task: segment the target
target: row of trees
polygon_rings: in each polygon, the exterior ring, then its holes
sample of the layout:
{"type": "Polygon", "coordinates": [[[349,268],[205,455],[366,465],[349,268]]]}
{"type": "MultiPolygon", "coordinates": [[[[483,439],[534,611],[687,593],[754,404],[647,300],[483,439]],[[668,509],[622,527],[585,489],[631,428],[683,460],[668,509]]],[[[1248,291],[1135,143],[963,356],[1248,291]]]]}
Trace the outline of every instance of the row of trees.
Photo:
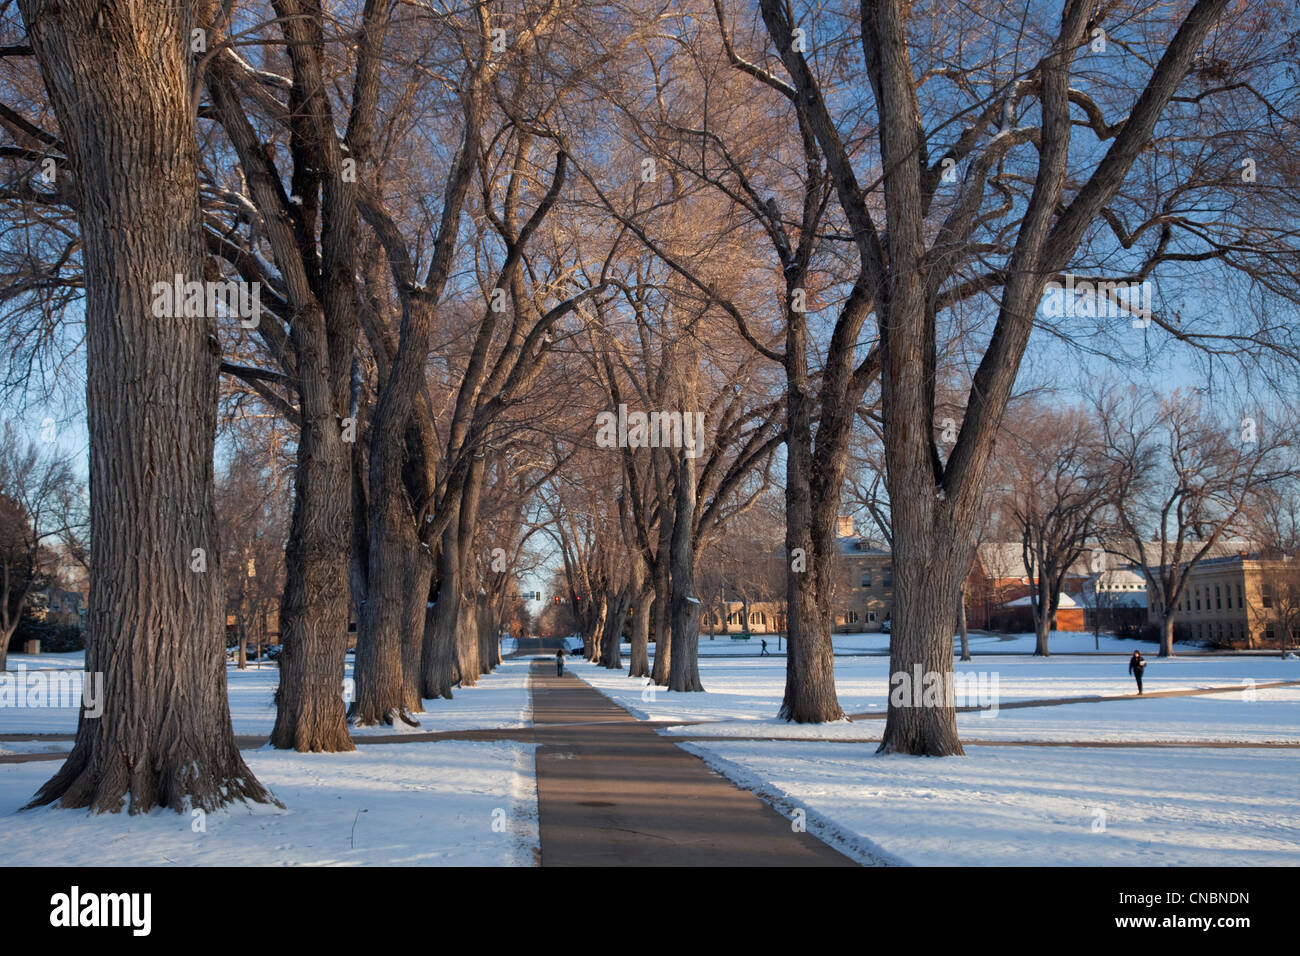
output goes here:
{"type": "Polygon", "coordinates": [[[1147,597],[1160,623],[1160,656],[1172,655],[1175,629],[1191,572],[1217,545],[1231,539],[1248,539],[1254,549],[1285,553],[1287,542],[1264,526],[1263,514],[1277,514],[1292,493],[1300,467],[1295,423],[1283,416],[1227,414],[1191,391],[1177,390],[1165,395],[1129,388],[1101,391],[1088,406],[1063,406],[1031,401],[1016,409],[1003,434],[989,494],[991,521],[985,533],[1022,543],[1023,565],[1030,579],[1037,654],[1048,654],[1048,637],[1067,578],[1085,556],[1093,571],[1128,565],[1145,578],[1147,597]]]}
{"type": "MultiPolygon", "coordinates": [[[[22,238],[6,243],[13,340],[70,320],[69,289],[84,291],[92,537],[89,669],[104,671],[110,704],[102,718],[82,721],[72,756],[36,800],[115,811],[271,799],[237,754],[224,693],[222,576],[212,455],[222,400],[255,402],[293,429],[292,503],[286,542],[275,747],[350,750],[347,723],[401,722],[492,668],[512,564],[539,533],[553,538],[592,658],[617,667],[623,619],[633,617],[633,670],[679,691],[699,690],[700,557],[777,482],[783,485],[789,654],[782,717],[802,722],[840,719],[830,638],[838,514],[855,428],[876,430],[894,559],[893,670],[950,673],[959,591],[982,512],[1003,417],[1035,327],[1069,338],[1132,335],[1129,315],[1039,316],[1047,283],[1073,274],[1136,282],[1236,284],[1275,303],[1295,299],[1293,93],[1283,72],[1296,25],[1283,4],[1064,2],[1049,28],[1024,4],[869,1],[854,9],[801,12],[782,1],[607,4],[598,0],[485,0],[442,10],[373,0],[328,11],[314,0],[135,8],[19,0],[20,22],[4,8],[5,214],[22,238]],[[174,279],[259,289],[261,317],[222,308],[159,316],[155,285],[174,279]],[[620,407],[680,415],[666,442],[602,441],[592,413],[620,407]],[[340,697],[350,608],[357,618],[356,700],[349,716],[340,697]],[[144,682],[132,662],[145,660],[159,673],[144,682]]],[[[1170,299],[1146,327],[1266,373],[1297,357],[1292,333],[1273,311],[1201,308],[1170,299]]],[[[936,755],[961,753],[952,707],[890,707],[882,750],[936,755]]]]}

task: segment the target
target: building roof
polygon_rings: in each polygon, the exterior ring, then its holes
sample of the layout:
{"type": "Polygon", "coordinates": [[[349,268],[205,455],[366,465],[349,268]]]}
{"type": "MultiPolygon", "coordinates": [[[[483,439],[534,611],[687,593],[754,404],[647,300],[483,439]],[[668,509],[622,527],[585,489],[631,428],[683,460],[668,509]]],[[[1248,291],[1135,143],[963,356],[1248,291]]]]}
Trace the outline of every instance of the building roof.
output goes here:
{"type": "MultiPolygon", "coordinates": [[[[1082,605],[1068,594],[1063,591],[1059,596],[1058,609],[1078,608],[1082,605]]],[[[1007,607],[1024,607],[1031,606],[1032,602],[1032,595],[1027,595],[1004,603],[1000,606],[1007,607]]]]}
{"type": "MultiPolygon", "coordinates": [[[[986,542],[979,546],[978,555],[984,574],[991,578],[1027,579],[1030,575],[1024,563],[1023,549],[1020,542],[986,542]]],[[[1094,550],[1099,548],[1105,551],[1108,565],[1122,565],[1126,558],[1135,566],[1138,562],[1138,549],[1127,542],[1090,542],[1066,573],[1073,576],[1090,576],[1094,574],[1092,563],[1094,550]]],[[[1251,543],[1239,540],[1227,540],[1214,543],[1202,561],[1236,556],[1243,551],[1249,551],[1252,547],[1251,543]]],[[[1162,553],[1160,541],[1143,542],[1147,558],[1153,560],[1162,553]]],[[[1200,549],[1200,542],[1184,542],[1183,553],[1184,562],[1200,549]]]]}
{"type": "Polygon", "coordinates": [[[891,551],[879,547],[870,539],[853,536],[837,537],[837,543],[842,554],[849,555],[865,555],[888,556],[891,551]]]}

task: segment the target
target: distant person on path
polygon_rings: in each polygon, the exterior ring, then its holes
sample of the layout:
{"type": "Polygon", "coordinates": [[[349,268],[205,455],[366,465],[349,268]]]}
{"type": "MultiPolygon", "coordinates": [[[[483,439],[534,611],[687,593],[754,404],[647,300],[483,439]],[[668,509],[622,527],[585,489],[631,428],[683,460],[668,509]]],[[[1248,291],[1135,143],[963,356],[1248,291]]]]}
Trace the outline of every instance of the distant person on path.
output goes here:
{"type": "Polygon", "coordinates": [[[1138,695],[1142,695],[1143,691],[1143,672],[1146,666],[1146,662],[1139,652],[1135,650],[1129,662],[1128,670],[1134,677],[1136,681],[1138,690],[1138,695]]]}
{"type": "Polygon", "coordinates": [[[761,651],[760,656],[770,656],[767,649],[767,644],[766,640],[761,640],[761,651]]]}
{"type": "Polygon", "coordinates": [[[562,647],[557,649],[556,656],[557,677],[562,677],[564,668],[564,651],[562,647]]]}

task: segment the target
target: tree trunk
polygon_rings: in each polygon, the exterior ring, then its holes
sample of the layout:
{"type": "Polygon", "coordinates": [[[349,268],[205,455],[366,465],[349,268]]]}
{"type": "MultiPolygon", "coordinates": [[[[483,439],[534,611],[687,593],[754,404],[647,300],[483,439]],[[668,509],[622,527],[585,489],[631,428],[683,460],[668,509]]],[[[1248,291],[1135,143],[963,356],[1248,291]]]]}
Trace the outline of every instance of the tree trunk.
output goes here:
{"type": "MultiPolygon", "coordinates": [[[[294,508],[285,556],[285,582],[280,614],[282,653],[279,659],[280,681],[276,694],[277,716],[271,739],[273,747],[309,752],[353,751],[342,694],[348,640],[350,538],[352,531],[352,464],[348,446],[343,441],[331,403],[324,402],[324,411],[310,417],[305,412],[298,442],[294,508]],[[339,488],[347,488],[350,494],[339,494],[339,488]]],[[[322,404],[321,400],[302,398],[304,409],[322,404]]]]}
{"type": "Polygon", "coordinates": [[[601,666],[610,669],[622,670],[621,648],[622,633],[632,598],[631,585],[625,585],[615,596],[606,620],[602,642],[601,666]]]}
{"type": "Polygon", "coordinates": [[[427,607],[434,566],[433,557],[426,546],[412,535],[405,568],[403,584],[404,610],[402,624],[402,643],[404,707],[412,713],[423,712],[422,691],[422,655],[427,607]]]}
{"type": "Polygon", "coordinates": [[[1051,593],[1050,579],[1046,580],[1040,580],[1037,586],[1037,600],[1034,606],[1035,640],[1035,648],[1034,655],[1043,657],[1050,656],[1049,643],[1049,635],[1054,619],[1057,602],[1059,598],[1054,599],[1051,593]]]}
{"type": "Polygon", "coordinates": [[[835,535],[836,513],[839,501],[838,485],[833,489],[812,481],[811,424],[810,400],[806,394],[792,389],[788,398],[787,478],[786,495],[787,592],[788,612],[786,687],[779,718],[804,723],[844,719],[835,690],[830,593],[832,577],[839,565],[835,535]],[[819,500],[813,502],[814,487],[818,490],[819,500]]]}
{"type": "Polygon", "coordinates": [[[154,315],[154,283],[205,280],[188,36],[194,25],[188,4],[104,4],[89,0],[23,0],[20,8],[69,152],[77,195],[84,275],[92,539],[86,671],[104,674],[104,712],[93,720],[82,713],[72,753],[31,802],[117,813],[127,803],[132,814],[157,808],[211,810],[240,800],[273,801],[245,764],[234,740],[226,690],[224,599],[215,519],[213,463],[219,364],[215,319],[154,315]]]}
{"type": "Polygon", "coordinates": [[[1174,656],[1174,620],[1172,616],[1166,614],[1161,621],[1161,635],[1159,657],[1170,657],[1174,656]]]}
{"type": "Polygon", "coordinates": [[[593,611],[585,641],[585,659],[593,663],[599,661],[602,650],[602,639],[607,618],[610,610],[608,597],[603,588],[599,593],[591,596],[593,611]]]}
{"type": "Polygon", "coordinates": [[[459,583],[459,551],[456,545],[457,521],[453,518],[444,531],[440,551],[440,584],[435,605],[427,614],[422,655],[422,697],[452,699],[452,689],[456,682],[458,654],[456,628],[459,617],[460,592],[459,583]]]}
{"type": "Polygon", "coordinates": [[[473,551],[485,465],[484,455],[480,451],[472,458],[461,496],[461,501],[455,524],[458,529],[457,541],[460,557],[460,574],[458,580],[460,591],[460,617],[458,625],[458,655],[461,686],[475,686],[482,671],[479,656],[479,638],[477,621],[478,601],[477,565],[473,551]]]}
{"type": "Polygon", "coordinates": [[[479,639],[477,625],[477,605],[476,596],[471,590],[463,589],[460,596],[459,619],[457,627],[457,643],[460,679],[460,687],[475,687],[480,674],[479,647],[479,639]]]}
{"type": "Polygon", "coordinates": [[[670,556],[673,525],[672,511],[665,502],[661,505],[658,548],[653,569],[653,582],[654,594],[653,615],[655,646],[652,674],[653,685],[667,686],[669,677],[671,657],[671,589],[670,556]]]}
{"type": "Polygon", "coordinates": [[[966,603],[967,593],[965,579],[963,576],[958,607],[958,622],[960,638],[960,659],[966,663],[972,660],[969,647],[967,618],[966,611],[966,603]]]}
{"type": "Polygon", "coordinates": [[[480,595],[478,616],[479,634],[479,659],[483,674],[492,673],[500,663],[499,621],[492,609],[492,605],[487,595],[480,595]]]}
{"type": "Polygon", "coordinates": [[[404,586],[407,579],[408,555],[417,546],[399,468],[391,468],[392,462],[376,462],[376,449],[372,449],[370,493],[367,598],[359,613],[355,674],[356,697],[350,716],[357,725],[393,724],[398,719],[413,721],[405,711],[408,703],[404,673],[404,626],[408,610],[404,586]]]}
{"type": "Polygon", "coordinates": [[[695,589],[695,546],[693,529],[696,506],[696,476],[695,459],[684,447],[681,452],[674,530],[670,549],[672,593],[672,657],[669,670],[669,691],[703,692],[698,667],[698,647],[699,623],[702,606],[695,589]]]}
{"type": "Polygon", "coordinates": [[[961,580],[969,555],[952,547],[953,540],[969,540],[969,534],[954,535],[915,523],[911,509],[894,507],[893,518],[895,601],[892,613],[890,704],[880,751],[933,756],[962,755],[952,698],[953,642],[961,580]]]}
{"type": "Polygon", "coordinates": [[[630,641],[630,657],[629,678],[647,678],[651,676],[648,645],[651,611],[654,600],[653,588],[643,586],[636,599],[630,641]]]}

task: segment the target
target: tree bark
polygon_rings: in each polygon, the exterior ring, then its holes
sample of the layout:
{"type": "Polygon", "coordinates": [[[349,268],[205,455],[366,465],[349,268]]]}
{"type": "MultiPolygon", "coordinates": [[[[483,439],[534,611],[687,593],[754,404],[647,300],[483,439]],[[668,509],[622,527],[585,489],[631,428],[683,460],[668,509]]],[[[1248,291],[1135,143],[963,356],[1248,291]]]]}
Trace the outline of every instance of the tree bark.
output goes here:
{"type": "Polygon", "coordinates": [[[652,606],[654,601],[654,588],[642,586],[635,602],[630,643],[630,655],[629,678],[649,678],[651,674],[648,646],[648,641],[652,606]]]}
{"type": "Polygon", "coordinates": [[[585,639],[585,659],[594,663],[600,660],[603,645],[602,640],[606,623],[610,610],[608,596],[602,588],[597,594],[593,594],[592,599],[593,610],[588,627],[588,633],[585,639]]]}
{"type": "Polygon", "coordinates": [[[631,585],[626,585],[618,591],[610,605],[610,610],[607,616],[602,639],[602,651],[600,661],[602,668],[622,670],[621,647],[622,633],[632,599],[631,585]]]}
{"type": "Polygon", "coordinates": [[[832,577],[839,565],[835,535],[835,523],[839,500],[839,486],[813,480],[810,400],[804,391],[794,387],[788,398],[786,514],[788,632],[786,687],[779,718],[799,722],[820,722],[844,719],[835,690],[830,593],[832,577]]]}
{"type": "Polygon", "coordinates": [[[662,486],[667,482],[661,482],[660,497],[661,495],[658,546],[653,568],[653,587],[654,593],[653,618],[655,641],[655,650],[652,672],[653,685],[667,686],[669,677],[672,650],[671,645],[671,584],[670,557],[674,520],[670,501],[664,499],[662,486]]]}
{"type": "Polygon", "coordinates": [[[423,712],[422,691],[422,655],[427,607],[434,567],[433,557],[427,546],[412,537],[411,546],[408,552],[403,582],[404,592],[404,611],[402,623],[402,642],[404,706],[411,713],[423,712]]]}
{"type": "Polygon", "coordinates": [[[1050,657],[1049,634],[1054,621],[1059,597],[1051,594],[1051,578],[1046,578],[1041,575],[1037,586],[1037,598],[1033,605],[1035,628],[1035,656],[1050,657]]]}
{"type": "Polygon", "coordinates": [[[695,457],[683,447],[679,459],[679,477],[677,485],[676,516],[670,550],[671,572],[672,658],[670,662],[668,687],[669,691],[703,692],[698,669],[698,647],[699,623],[702,606],[695,589],[694,517],[696,508],[696,479],[695,457]]]}
{"type": "Polygon", "coordinates": [[[1163,615],[1161,622],[1161,632],[1159,657],[1170,657],[1174,656],[1174,618],[1170,615],[1163,615]]]}
{"type": "MultiPolygon", "coordinates": [[[[277,715],[271,738],[272,746],[307,752],[353,751],[342,690],[348,642],[350,538],[352,530],[352,464],[348,446],[343,442],[331,402],[324,402],[324,412],[304,416],[298,443],[294,509],[285,557],[285,584],[281,610],[280,683],[276,693],[277,715]],[[348,488],[349,494],[339,494],[339,488],[348,488]]],[[[322,401],[304,397],[314,389],[303,388],[302,408],[316,408],[322,401]]]]}
{"type": "Polygon", "coordinates": [[[127,802],[133,815],[158,807],[211,810],[236,801],[274,801],[245,765],[234,739],[226,690],[224,603],[215,518],[213,461],[219,372],[215,319],[154,316],[154,283],[205,280],[188,41],[194,23],[188,4],[106,5],[90,0],[23,0],[20,8],[69,152],[76,187],[86,290],[87,400],[90,442],[91,560],[86,671],[104,674],[103,716],[81,716],[72,753],[31,802],[118,813],[127,802]]]}
{"type": "Polygon", "coordinates": [[[409,558],[418,542],[414,535],[412,515],[401,482],[400,463],[387,460],[397,453],[380,443],[384,450],[371,449],[367,598],[359,613],[355,673],[356,698],[350,717],[359,726],[394,723],[398,719],[414,723],[408,712],[409,699],[404,674],[404,639],[408,608],[404,586],[409,558]]]}
{"type": "Polygon", "coordinates": [[[459,549],[456,544],[458,522],[453,518],[443,533],[439,559],[440,584],[435,605],[427,611],[422,658],[422,693],[425,698],[453,699],[452,689],[457,679],[457,654],[456,628],[459,617],[460,591],[459,585],[460,571],[459,549]]]}

